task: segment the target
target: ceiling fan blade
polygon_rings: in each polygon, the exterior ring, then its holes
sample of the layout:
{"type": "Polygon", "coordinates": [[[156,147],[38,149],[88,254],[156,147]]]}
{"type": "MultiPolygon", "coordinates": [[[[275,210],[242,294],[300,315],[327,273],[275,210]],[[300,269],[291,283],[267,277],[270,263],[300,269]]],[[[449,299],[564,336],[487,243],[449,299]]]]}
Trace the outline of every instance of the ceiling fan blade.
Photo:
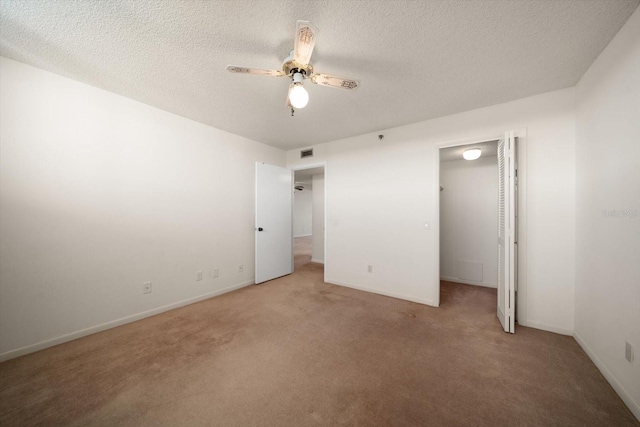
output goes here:
{"type": "Polygon", "coordinates": [[[273,70],[259,69],[243,67],[239,66],[229,65],[226,68],[227,71],[234,73],[238,73],[258,75],[272,76],[276,77],[280,77],[285,75],[283,71],[273,70]]]}
{"type": "Polygon", "coordinates": [[[359,83],[358,81],[341,77],[324,74],[313,74],[310,78],[313,83],[323,86],[353,90],[359,88],[359,83]]]}
{"type": "Polygon", "coordinates": [[[294,47],[294,60],[300,65],[305,66],[309,64],[310,60],[315,44],[316,37],[318,33],[318,29],[315,27],[308,21],[297,21],[296,26],[296,35],[294,47]]]}

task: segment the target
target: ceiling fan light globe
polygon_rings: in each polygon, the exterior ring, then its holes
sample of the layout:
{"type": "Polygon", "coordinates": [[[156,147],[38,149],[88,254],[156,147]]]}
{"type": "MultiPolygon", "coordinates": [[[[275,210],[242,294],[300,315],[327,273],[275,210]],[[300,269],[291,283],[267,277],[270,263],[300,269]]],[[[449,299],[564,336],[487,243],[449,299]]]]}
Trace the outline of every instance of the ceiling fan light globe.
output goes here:
{"type": "Polygon", "coordinates": [[[309,97],[308,93],[304,87],[300,84],[295,84],[292,88],[289,94],[289,99],[292,106],[299,109],[305,107],[309,101],[309,97]]]}

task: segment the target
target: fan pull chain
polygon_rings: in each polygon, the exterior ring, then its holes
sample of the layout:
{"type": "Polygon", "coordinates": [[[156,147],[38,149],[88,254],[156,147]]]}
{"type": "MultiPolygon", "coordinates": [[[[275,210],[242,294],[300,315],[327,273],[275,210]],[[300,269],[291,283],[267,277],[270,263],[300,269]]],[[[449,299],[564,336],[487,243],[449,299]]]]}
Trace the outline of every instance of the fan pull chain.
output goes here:
{"type": "Polygon", "coordinates": [[[291,108],[291,115],[293,118],[294,114],[294,110],[295,109],[291,108]]]}

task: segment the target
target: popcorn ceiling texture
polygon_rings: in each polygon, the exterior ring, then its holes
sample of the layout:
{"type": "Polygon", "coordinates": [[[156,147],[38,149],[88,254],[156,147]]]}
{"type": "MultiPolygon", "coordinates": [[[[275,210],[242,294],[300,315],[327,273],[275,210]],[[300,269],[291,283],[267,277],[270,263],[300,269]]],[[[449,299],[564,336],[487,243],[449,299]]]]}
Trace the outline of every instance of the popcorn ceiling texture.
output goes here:
{"type": "Polygon", "coordinates": [[[453,2],[403,1],[266,1],[244,0],[225,1],[123,0],[96,1],[38,0],[0,0],[0,55],[5,56],[139,101],[230,132],[287,150],[398,126],[573,86],[637,7],[640,0],[600,1],[544,1],[536,0],[453,2]],[[308,19],[320,30],[312,62],[316,71],[357,79],[362,85],[354,92],[321,87],[305,82],[311,101],[292,118],[285,105],[289,79],[233,74],[224,71],[229,64],[277,70],[293,46],[295,20],[308,19]]]}

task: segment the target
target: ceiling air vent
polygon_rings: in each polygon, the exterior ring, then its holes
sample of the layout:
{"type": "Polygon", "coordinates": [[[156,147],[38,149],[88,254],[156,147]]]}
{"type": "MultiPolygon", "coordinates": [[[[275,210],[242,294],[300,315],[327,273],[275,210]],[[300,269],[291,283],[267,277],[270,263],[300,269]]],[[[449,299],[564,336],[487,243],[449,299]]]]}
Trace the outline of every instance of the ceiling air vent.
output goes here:
{"type": "Polygon", "coordinates": [[[301,158],[304,158],[313,157],[313,149],[307,149],[305,150],[301,150],[300,155],[301,158]]]}

